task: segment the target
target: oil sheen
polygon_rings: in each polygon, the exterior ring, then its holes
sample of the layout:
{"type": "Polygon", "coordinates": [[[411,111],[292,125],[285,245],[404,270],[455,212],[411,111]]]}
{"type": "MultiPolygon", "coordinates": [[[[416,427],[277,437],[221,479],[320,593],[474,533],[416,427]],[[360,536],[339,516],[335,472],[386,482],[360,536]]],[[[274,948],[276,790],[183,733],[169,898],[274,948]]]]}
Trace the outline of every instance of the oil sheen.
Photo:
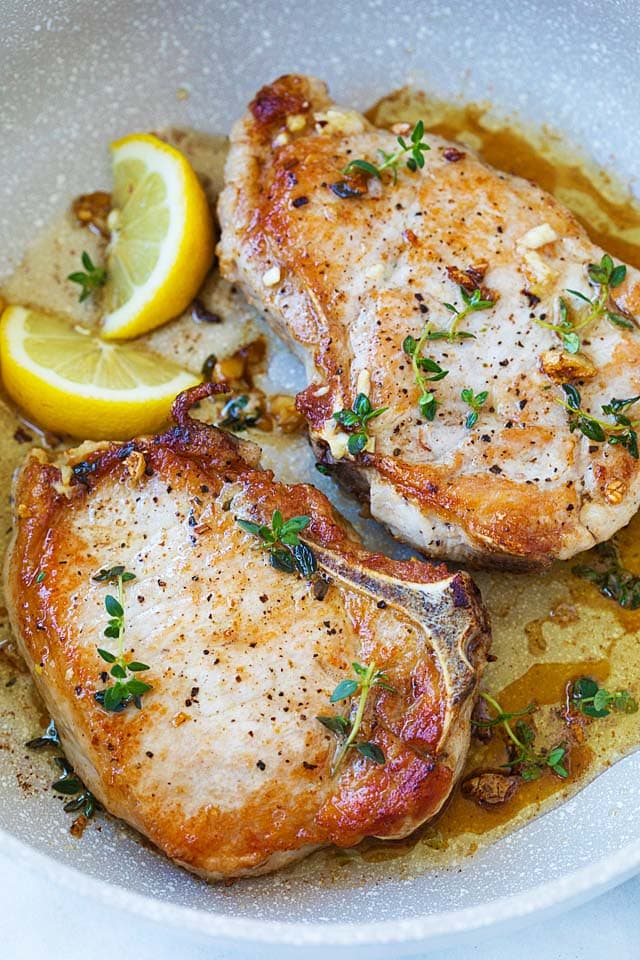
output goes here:
{"type": "MultiPolygon", "coordinates": [[[[541,574],[476,573],[492,618],[494,660],[486,670],[484,685],[507,710],[520,710],[533,701],[538,705],[534,717],[539,745],[559,743],[567,733],[563,710],[567,683],[584,674],[605,682],[609,689],[627,689],[640,698],[639,611],[625,611],[571,572],[572,563],[559,563],[541,574]]],[[[423,119],[427,129],[468,145],[495,167],[534,180],[573,210],[595,240],[617,258],[640,268],[640,206],[612,174],[595,168],[555,132],[524,129],[514,121],[496,116],[488,106],[441,103],[425,94],[403,89],[385,97],[368,114],[379,125],[423,119]]],[[[452,864],[571,795],[640,743],[640,714],[614,716],[585,725],[582,740],[571,748],[567,781],[546,772],[539,780],[522,784],[510,801],[493,809],[482,808],[457,790],[441,817],[407,840],[387,843],[368,841],[351,851],[323,851],[284,872],[315,880],[361,873],[363,861],[387,861],[387,870],[409,874],[452,864]]],[[[208,329],[187,314],[145,338],[151,348],[197,372],[210,352],[222,358],[261,334],[269,338],[269,369],[260,386],[267,392],[291,393],[302,386],[301,370],[246,303],[213,272],[200,297],[223,321],[208,329]]],[[[63,312],[76,321],[89,325],[98,318],[78,302],[65,277],[75,266],[83,248],[99,258],[102,241],[64,215],[37,237],[15,274],[2,283],[3,299],[63,312]]],[[[18,655],[0,601],[0,763],[30,790],[51,781],[54,772],[49,758],[24,759],[23,740],[39,733],[46,719],[18,655]]],[[[249,433],[263,448],[263,464],[276,470],[281,479],[315,482],[348,515],[369,546],[398,552],[398,548],[377,525],[361,517],[345,497],[316,472],[304,436],[249,433]]],[[[10,529],[9,495],[12,474],[31,445],[49,445],[56,442],[23,422],[7,401],[0,398],[0,480],[6,493],[0,504],[0,546],[5,547],[10,529]]],[[[224,139],[186,131],[170,131],[165,135],[188,155],[202,179],[212,202],[220,185],[225,151],[224,139]]],[[[507,757],[503,739],[498,733],[488,745],[473,739],[464,775],[502,765],[507,757]]],[[[640,574],[640,516],[618,538],[624,565],[640,574]]],[[[52,803],[51,793],[43,788],[42,803],[52,803]]]]}

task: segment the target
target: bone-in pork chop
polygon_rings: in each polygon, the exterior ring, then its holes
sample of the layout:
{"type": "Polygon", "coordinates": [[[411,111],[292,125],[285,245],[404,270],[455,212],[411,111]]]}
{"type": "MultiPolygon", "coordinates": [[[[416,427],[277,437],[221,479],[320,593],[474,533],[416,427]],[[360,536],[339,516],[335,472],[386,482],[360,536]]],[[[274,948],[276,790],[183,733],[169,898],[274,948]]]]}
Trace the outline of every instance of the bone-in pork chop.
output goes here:
{"type": "Polygon", "coordinates": [[[174,407],[176,426],[163,435],[72,450],[61,468],[40,452],[31,453],[18,478],[15,493],[15,535],[7,560],[6,590],[12,623],[22,650],[76,772],[107,809],[136,827],[173,859],[210,879],[270,871],[325,844],[352,845],[368,835],[388,838],[406,835],[441,809],[461,769],[468,745],[470,713],[488,642],[488,627],[477,591],[467,575],[417,561],[398,562],[364,551],[321,493],[307,485],[281,485],[257,465],[258,448],[188,417],[188,407],[216,389],[207,383],[178,398],[174,407]],[[284,519],[309,518],[296,544],[284,534],[273,567],[269,541],[256,534],[252,523],[275,530],[277,509],[284,519]],[[118,653],[119,620],[124,624],[124,674],[145,685],[114,699],[116,680],[108,671],[118,653]],[[363,669],[384,674],[368,693],[361,726],[355,726],[363,669]],[[337,752],[353,728],[357,735],[334,774],[337,752]],[[348,680],[343,699],[329,703],[337,684],[348,680]],[[288,570],[295,553],[303,574],[288,570]]]}
{"type": "Polygon", "coordinates": [[[640,417],[639,273],[604,257],[569,211],[534,184],[489,168],[468,149],[406,125],[392,131],[374,128],[361,114],[335,106],[318,80],[289,75],[262,89],[234,128],[219,209],[222,231],[219,253],[223,274],[241,288],[306,361],[309,385],[297,400],[306,415],[317,455],[370,504],[373,516],[429,555],[515,568],[533,567],[570,556],[610,537],[632,517],[640,500],[640,478],[636,430],[640,417]],[[389,408],[362,428],[352,415],[366,394],[373,409],[389,408]]]}

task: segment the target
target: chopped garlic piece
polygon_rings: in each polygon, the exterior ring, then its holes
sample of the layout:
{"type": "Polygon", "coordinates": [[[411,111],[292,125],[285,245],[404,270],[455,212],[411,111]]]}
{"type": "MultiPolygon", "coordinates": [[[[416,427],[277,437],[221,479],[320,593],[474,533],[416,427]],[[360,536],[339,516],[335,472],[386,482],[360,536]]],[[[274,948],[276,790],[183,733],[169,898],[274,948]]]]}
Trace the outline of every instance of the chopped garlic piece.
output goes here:
{"type": "Polygon", "coordinates": [[[264,285],[269,287],[277,285],[280,281],[281,277],[281,271],[278,265],[272,267],[263,274],[262,280],[264,285]]]}
{"type": "Polygon", "coordinates": [[[318,112],[314,114],[317,132],[329,135],[345,135],[364,132],[365,128],[365,121],[361,114],[354,110],[331,108],[324,112],[318,112]]]}
{"type": "Polygon", "coordinates": [[[547,265],[536,251],[530,251],[523,256],[525,266],[524,271],[528,281],[530,291],[536,294],[543,292],[558,276],[558,273],[547,265]]]}
{"type": "Polygon", "coordinates": [[[558,236],[551,226],[545,222],[531,229],[518,239],[518,244],[529,249],[534,250],[557,240],[558,236]]]}
{"type": "Polygon", "coordinates": [[[369,371],[366,369],[361,369],[358,374],[356,386],[356,395],[362,393],[368,397],[370,392],[371,380],[369,371]]]}
{"type": "Polygon", "coordinates": [[[380,280],[384,273],[384,267],[382,263],[376,263],[366,269],[365,274],[366,278],[372,280],[380,280]]]}
{"type": "Polygon", "coordinates": [[[306,117],[302,114],[292,114],[287,117],[286,124],[289,131],[293,133],[301,131],[306,125],[306,117]]]}
{"type": "Polygon", "coordinates": [[[337,461],[344,458],[348,452],[348,444],[349,436],[346,432],[339,430],[336,422],[332,419],[325,421],[323,428],[319,433],[319,437],[324,440],[329,446],[333,459],[337,461]]]}

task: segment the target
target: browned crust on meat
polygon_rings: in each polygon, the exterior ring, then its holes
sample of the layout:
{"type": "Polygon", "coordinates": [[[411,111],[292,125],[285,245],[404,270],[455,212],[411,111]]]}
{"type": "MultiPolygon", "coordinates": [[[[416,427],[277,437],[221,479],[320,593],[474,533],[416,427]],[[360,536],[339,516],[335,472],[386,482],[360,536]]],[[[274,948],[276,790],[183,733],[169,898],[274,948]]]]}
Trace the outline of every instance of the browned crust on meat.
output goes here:
{"type": "MultiPolygon", "coordinates": [[[[348,847],[368,835],[391,837],[409,832],[440,809],[458,772],[448,754],[448,723],[468,725],[468,709],[488,645],[488,624],[475,587],[464,573],[451,578],[444,566],[414,561],[397,562],[379,554],[369,554],[352,538],[324,495],[311,486],[276,484],[271,472],[255,467],[255,447],[188,417],[188,406],[217,388],[208,384],[194,388],[173,407],[178,424],[162,435],[102,446],[83,458],[82,476],[74,476],[64,490],[60,469],[37,454],[29,457],[18,479],[15,494],[17,525],[6,576],[11,617],[37,684],[53,716],[58,717],[57,691],[63,691],[68,708],[59,725],[63,744],[80,742],[89,762],[84,776],[89,786],[111,811],[129,821],[172,857],[197,872],[216,877],[267,869],[282,855],[330,843],[348,847]],[[68,517],[86,508],[105,482],[144,483],[153,473],[169,484],[182,484],[196,495],[206,483],[208,497],[215,498],[225,483],[240,483],[250,494],[256,520],[269,521],[274,509],[313,517],[305,537],[317,550],[328,549],[371,578],[382,574],[401,585],[449,582],[455,608],[463,611],[467,629],[460,638],[461,652],[469,661],[468,683],[446,703],[442,666],[435,657],[425,658],[394,697],[380,692],[366,737],[382,747],[389,760],[383,768],[358,757],[349,763],[326,802],[318,809],[315,780],[326,768],[330,737],[322,755],[307,756],[309,790],[298,795],[295,811],[289,811],[277,782],[270,782],[244,802],[241,809],[221,810],[209,804],[195,816],[186,816],[179,795],[140,798],[138,763],[147,728],[173,708],[162,699],[162,678],[154,679],[155,696],[141,710],[111,715],[98,706],[93,695],[100,686],[94,657],[78,645],[67,619],[70,593],[84,590],[83,544],[70,542],[68,517]],[[145,472],[132,481],[126,462],[135,452],[144,458],[145,472]],[[58,566],[62,557],[77,557],[78,570],[58,566]],[[46,568],[47,580],[38,583],[37,573],[46,568]]],[[[351,619],[366,636],[375,636],[376,607],[354,588],[346,599],[351,619]]]]}
{"type": "MultiPolygon", "coordinates": [[[[531,384],[507,383],[498,401],[510,410],[503,424],[519,428],[483,447],[484,438],[476,438],[462,464],[452,456],[445,470],[430,466],[429,440],[417,413],[418,390],[407,367],[392,320],[404,311],[413,318],[412,292],[367,282],[360,307],[350,302],[344,276],[359,277],[358,240],[364,249],[370,239],[383,270],[393,273],[393,260],[400,259],[416,282],[428,263],[469,292],[479,288],[486,299],[497,300],[492,273],[519,267],[518,238],[504,221],[505,188],[518,210],[534,210],[537,221],[548,223],[561,239],[578,244],[585,262],[598,254],[573,216],[551,197],[529,184],[491,170],[470,152],[444,145],[429,154],[427,167],[438,154],[444,161],[410,182],[422,212],[433,211],[434,227],[408,220],[401,234],[381,237],[378,228],[390,222],[394,193],[389,184],[359,200],[337,200],[330,189],[354,155],[373,156],[384,134],[365,123],[363,133],[344,133],[321,120],[279,140],[273,135],[286,129],[287,101],[303,92],[314,114],[330,106],[325,87],[313,78],[286,76],[260,90],[260,100],[270,104],[269,138],[255,121],[255,110],[234,128],[227,184],[219,205],[224,234],[220,247],[222,273],[242,285],[275,328],[309,357],[313,383],[299,394],[295,405],[307,418],[317,450],[332,413],[352,403],[356,368],[367,353],[373,406],[390,406],[390,415],[372,424],[379,457],[363,455],[335,471],[352,479],[360,469],[359,494],[365,498],[374,470],[387,485],[377,504],[386,506],[403,498],[416,508],[395,531],[417,546],[454,556],[484,566],[533,570],[584,549],[625,523],[638,496],[638,469],[621,447],[590,448],[551,412],[552,395],[539,381],[540,357],[532,357],[531,384]],[[559,446],[557,475],[527,467],[531,450],[551,448],[553,440],[559,446]],[[392,435],[385,435],[385,423],[394,418],[404,440],[411,436],[416,463],[392,453],[392,435]],[[353,346],[348,328],[361,306],[355,328],[371,310],[370,352],[353,346]],[[261,288],[261,269],[278,264],[282,277],[278,285],[261,288]],[[429,525],[451,524],[451,536],[423,538],[421,518],[429,525]],[[523,480],[510,462],[502,474],[500,462],[523,460],[523,480]],[[482,198],[482,216],[470,216],[475,197],[482,198]],[[626,476],[622,486],[612,487],[620,471],[626,476]],[[293,201],[302,194],[307,202],[298,209],[293,201]],[[492,239],[490,262],[487,258],[487,238],[492,239]],[[517,409],[516,396],[530,405],[517,409]],[[567,487],[562,483],[563,466],[567,466],[567,487]],[[593,475],[603,482],[592,488],[593,475]],[[333,229],[338,246],[332,251],[333,229]]],[[[573,379],[587,381],[585,395],[598,384],[588,361],[559,355],[542,357],[543,370],[558,383],[573,379]]],[[[598,365],[598,376],[604,381],[617,370],[631,371],[638,343],[625,337],[606,366],[598,365]]],[[[637,313],[639,284],[630,271],[615,295],[621,311],[637,313]]],[[[377,520],[394,524],[381,507],[377,520]]],[[[506,310],[509,299],[503,296],[498,309],[506,310]]],[[[503,386],[498,370],[496,388],[503,386]]]]}
{"type": "Polygon", "coordinates": [[[308,84],[304,77],[293,75],[284,75],[272,83],[261,88],[250,104],[249,108],[259,127],[265,130],[283,123],[289,115],[305,114],[310,110],[309,91],[308,84]]]}

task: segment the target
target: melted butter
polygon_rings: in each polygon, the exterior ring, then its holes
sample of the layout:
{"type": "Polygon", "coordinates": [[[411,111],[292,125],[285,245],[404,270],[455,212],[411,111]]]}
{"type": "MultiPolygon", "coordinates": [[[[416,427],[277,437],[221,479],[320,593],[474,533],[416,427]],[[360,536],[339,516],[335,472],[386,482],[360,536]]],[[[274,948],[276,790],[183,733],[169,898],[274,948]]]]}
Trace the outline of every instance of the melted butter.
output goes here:
{"type": "MultiPolygon", "coordinates": [[[[541,574],[478,573],[476,577],[492,617],[494,662],[488,664],[483,684],[507,709],[519,710],[534,700],[540,707],[534,716],[538,746],[556,745],[568,734],[562,712],[566,683],[585,673],[605,682],[610,689],[627,688],[640,699],[640,611],[626,611],[600,595],[594,586],[571,575],[571,564],[559,564],[541,574]]],[[[596,241],[616,256],[640,268],[640,207],[610,174],[597,170],[557,136],[547,131],[528,131],[494,117],[481,105],[450,105],[403,89],[378,103],[370,115],[381,124],[424,118],[428,129],[471,146],[494,166],[534,180],[569,206],[596,241]]],[[[438,819],[406,840],[394,842],[367,841],[351,851],[322,851],[286,871],[317,882],[319,877],[344,879],[345,870],[357,871],[360,861],[387,863],[404,876],[458,861],[566,798],[640,743],[640,715],[618,715],[585,725],[583,742],[572,743],[569,759],[570,777],[566,782],[548,772],[532,783],[523,783],[509,802],[494,809],[484,809],[457,790],[438,819]]],[[[225,323],[198,327],[188,315],[146,337],[149,347],[197,372],[209,352],[225,358],[260,333],[252,310],[214,274],[208,279],[201,294],[207,308],[224,316],[225,323]]],[[[84,316],[65,277],[77,264],[78,251],[100,242],[73,224],[68,216],[51,225],[35,242],[21,267],[2,286],[7,300],[60,310],[73,318],[84,316]]],[[[22,743],[42,729],[47,722],[29,679],[19,670],[4,610],[0,606],[0,718],[14,735],[5,737],[3,757],[15,756],[15,776],[25,761],[22,743]]],[[[347,501],[333,485],[315,474],[304,437],[274,434],[251,436],[263,446],[263,462],[287,482],[305,480],[319,484],[343,512],[347,501]]],[[[220,185],[224,151],[221,139],[173,130],[170,138],[184,150],[205,180],[211,199],[220,185]]],[[[15,430],[24,424],[0,394],[0,480],[8,491],[12,473],[29,447],[15,439],[15,430]]],[[[507,759],[504,739],[497,733],[487,746],[473,740],[462,779],[479,770],[499,767],[507,759]]],[[[622,560],[628,568],[640,574],[640,515],[619,536],[622,560]]],[[[0,547],[4,549],[10,524],[8,496],[0,502],[0,547]]],[[[43,782],[51,782],[50,762],[38,755],[32,762],[44,764],[43,782]]],[[[370,544],[376,549],[374,525],[369,524],[370,544]]],[[[264,389],[283,389],[276,381],[264,389]]],[[[273,352],[278,341],[268,333],[273,352]]],[[[34,435],[33,443],[47,443],[34,435]]]]}

